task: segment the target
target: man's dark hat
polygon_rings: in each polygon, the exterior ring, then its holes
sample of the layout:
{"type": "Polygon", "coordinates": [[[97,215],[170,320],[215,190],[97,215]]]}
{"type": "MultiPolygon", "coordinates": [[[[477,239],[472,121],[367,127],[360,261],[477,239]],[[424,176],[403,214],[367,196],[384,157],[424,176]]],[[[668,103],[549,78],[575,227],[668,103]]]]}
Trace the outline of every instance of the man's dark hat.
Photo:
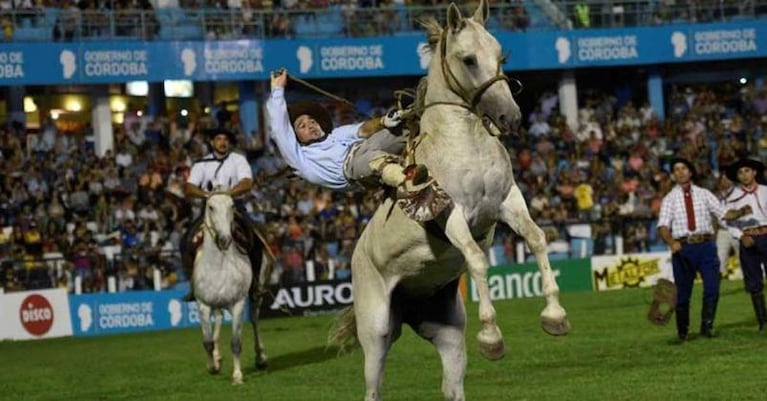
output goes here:
{"type": "Polygon", "coordinates": [[[691,179],[692,179],[696,178],[697,174],[696,170],[693,164],[688,160],[680,157],[675,157],[677,158],[672,159],[669,165],[670,171],[673,173],[674,166],[679,163],[681,163],[685,165],[690,171],[691,175],[691,179]]]}
{"type": "Polygon", "coordinates": [[[742,158],[729,165],[724,169],[726,176],[732,181],[736,183],[739,182],[738,177],[738,170],[743,167],[748,167],[752,169],[756,172],[756,180],[761,184],[765,184],[764,172],[765,166],[761,161],[755,158],[742,158]]]}
{"type": "Polygon", "coordinates": [[[291,124],[291,126],[300,115],[308,115],[318,122],[321,128],[326,134],[330,134],[333,129],[332,119],[327,109],[319,103],[310,101],[302,101],[288,106],[288,112],[291,124]]]}
{"type": "Polygon", "coordinates": [[[232,144],[235,144],[237,141],[237,135],[233,132],[225,128],[210,128],[205,130],[205,135],[210,141],[218,135],[222,134],[227,136],[232,144]]]}

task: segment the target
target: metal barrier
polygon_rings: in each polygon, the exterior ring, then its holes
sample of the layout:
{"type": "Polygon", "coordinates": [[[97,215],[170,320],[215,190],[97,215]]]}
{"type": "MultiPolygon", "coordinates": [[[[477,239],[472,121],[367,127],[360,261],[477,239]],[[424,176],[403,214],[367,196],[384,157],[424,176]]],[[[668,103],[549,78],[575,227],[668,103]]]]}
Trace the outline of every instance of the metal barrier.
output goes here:
{"type": "MultiPolygon", "coordinates": [[[[319,37],[352,37],[418,34],[422,32],[419,20],[430,15],[442,21],[445,15],[445,6],[422,6],[384,5],[373,8],[347,8],[335,5],[324,9],[310,10],[201,9],[163,8],[152,10],[89,10],[49,8],[34,10],[4,10],[0,13],[5,41],[22,42],[26,41],[155,40],[220,40],[319,37]]],[[[680,22],[697,23],[767,17],[767,0],[721,1],[702,4],[695,2],[675,2],[671,4],[647,0],[622,1],[564,0],[527,0],[516,3],[492,5],[487,27],[493,30],[512,31],[574,29],[585,28],[650,26],[680,22]]],[[[473,7],[472,3],[461,7],[473,7]]]]}

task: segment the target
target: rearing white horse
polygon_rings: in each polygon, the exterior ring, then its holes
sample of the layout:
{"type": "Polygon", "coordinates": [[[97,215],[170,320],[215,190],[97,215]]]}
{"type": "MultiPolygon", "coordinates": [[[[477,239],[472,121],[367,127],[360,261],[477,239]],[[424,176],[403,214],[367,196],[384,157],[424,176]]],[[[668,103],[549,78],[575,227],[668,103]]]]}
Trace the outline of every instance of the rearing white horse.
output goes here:
{"type": "Polygon", "coordinates": [[[466,318],[463,301],[457,289],[460,275],[467,269],[477,287],[479,298],[479,318],[483,327],[477,336],[481,353],[490,360],[500,359],[506,353],[502,335],[496,323],[496,313],[490,298],[487,277],[488,263],[486,252],[492,241],[496,222],[503,221],[524,237],[536,257],[541,274],[546,305],[541,314],[542,327],[550,334],[561,335],[569,331],[570,325],[558,299],[559,290],[548,259],[544,234],[530,217],[523,197],[514,179],[508,152],[495,135],[510,130],[520,119],[520,112],[502,70],[503,59],[500,43],[483,27],[489,12],[487,3],[482,0],[472,18],[463,18],[454,3],[447,8],[447,25],[444,29],[434,20],[424,22],[433,56],[430,63],[424,109],[420,122],[420,141],[415,149],[415,160],[426,165],[432,175],[453,201],[453,206],[435,220],[422,225],[409,218],[389,198],[381,205],[361,235],[352,257],[352,276],[354,296],[353,314],[342,315],[333,334],[336,340],[345,340],[355,332],[365,355],[366,401],[378,401],[386,357],[392,344],[400,335],[402,323],[407,323],[422,337],[435,345],[441,357],[443,369],[442,390],[447,400],[464,400],[463,382],[466,368],[465,332],[466,318]]]}
{"type": "MultiPolygon", "coordinates": [[[[203,242],[197,253],[194,263],[194,292],[199,310],[202,331],[204,336],[203,345],[207,353],[207,369],[212,374],[217,374],[220,370],[221,356],[218,343],[223,318],[221,310],[228,309],[232,316],[232,331],[231,346],[234,367],[232,379],[234,384],[242,384],[242,375],[240,363],[242,322],[245,304],[252,286],[253,273],[251,269],[249,257],[233,242],[234,210],[232,197],[225,193],[213,193],[206,201],[202,227],[203,235],[203,242]],[[211,314],[216,314],[215,329],[211,329],[211,314]]],[[[251,321],[254,330],[256,353],[256,364],[258,367],[267,364],[257,325],[260,296],[259,291],[269,274],[268,254],[264,251],[258,280],[253,287],[254,292],[251,304],[251,321]]]]}

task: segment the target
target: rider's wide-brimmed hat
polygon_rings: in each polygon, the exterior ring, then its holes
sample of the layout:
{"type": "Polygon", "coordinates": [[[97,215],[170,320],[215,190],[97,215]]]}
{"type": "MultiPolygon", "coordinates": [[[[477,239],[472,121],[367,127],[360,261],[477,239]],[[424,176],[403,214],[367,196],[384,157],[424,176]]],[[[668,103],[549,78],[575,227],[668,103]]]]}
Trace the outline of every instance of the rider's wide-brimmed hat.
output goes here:
{"type": "Polygon", "coordinates": [[[332,119],[327,109],[319,103],[311,101],[302,101],[288,106],[288,112],[291,124],[295,123],[296,119],[302,115],[307,115],[314,119],[320,126],[323,131],[328,135],[333,129],[332,119]]]}
{"type": "Polygon", "coordinates": [[[211,140],[217,136],[222,134],[227,136],[231,144],[235,144],[237,141],[237,135],[232,131],[225,128],[219,127],[214,128],[209,128],[204,131],[206,137],[211,140]]]}
{"type": "Polygon", "coordinates": [[[752,169],[756,172],[756,180],[761,184],[765,184],[764,172],[765,166],[761,161],[755,158],[742,158],[729,165],[724,169],[726,175],[732,182],[739,182],[738,177],[738,170],[743,167],[748,167],[752,169]]]}
{"type": "Polygon", "coordinates": [[[680,163],[685,165],[687,167],[691,174],[691,180],[695,179],[697,175],[697,173],[695,167],[692,162],[684,158],[678,157],[675,158],[670,161],[669,166],[672,174],[675,165],[680,163]]]}

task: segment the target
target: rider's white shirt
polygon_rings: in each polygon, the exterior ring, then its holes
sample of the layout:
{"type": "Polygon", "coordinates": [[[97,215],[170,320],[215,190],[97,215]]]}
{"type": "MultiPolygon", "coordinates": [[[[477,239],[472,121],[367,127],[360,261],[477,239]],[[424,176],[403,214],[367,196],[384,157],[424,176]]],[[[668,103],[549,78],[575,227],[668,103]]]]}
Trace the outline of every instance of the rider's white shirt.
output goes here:
{"type": "Polygon", "coordinates": [[[217,159],[212,153],[195,162],[192,167],[187,182],[207,191],[210,182],[210,189],[228,190],[232,188],[240,181],[247,178],[253,179],[252,169],[246,158],[242,155],[238,153],[230,152],[227,156],[221,159],[217,159]]]}

